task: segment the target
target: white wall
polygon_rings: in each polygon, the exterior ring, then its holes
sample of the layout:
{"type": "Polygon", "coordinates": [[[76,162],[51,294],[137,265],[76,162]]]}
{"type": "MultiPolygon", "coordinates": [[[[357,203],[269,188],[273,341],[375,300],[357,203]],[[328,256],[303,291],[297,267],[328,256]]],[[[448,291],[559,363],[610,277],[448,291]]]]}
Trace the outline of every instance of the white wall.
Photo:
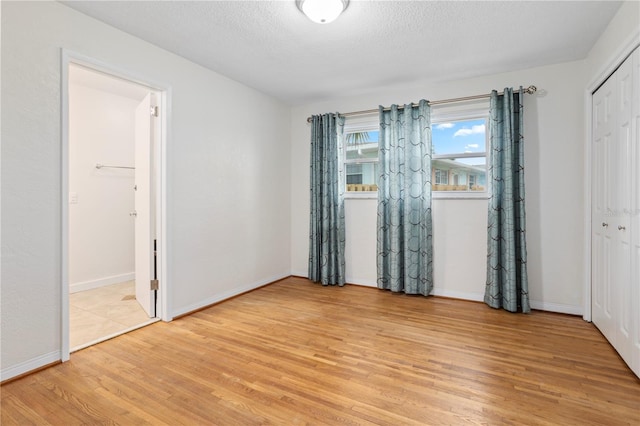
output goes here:
{"type": "Polygon", "coordinates": [[[622,5],[601,36],[590,51],[586,60],[587,73],[590,83],[604,78],[613,71],[612,66],[616,66],[621,63],[623,58],[617,56],[621,49],[626,51],[629,45],[637,46],[640,32],[640,2],[636,1],[626,1],[622,5]],[[602,75],[604,71],[607,75],[602,75]]]}
{"type": "Polygon", "coordinates": [[[78,84],[69,84],[69,192],[76,194],[76,203],[69,202],[69,284],[72,292],[134,279],[134,218],[128,214],[134,210],[134,170],[126,169],[96,168],[96,163],[124,166],[134,166],[135,109],[140,101],[78,84]]]}
{"type": "MultiPolygon", "coordinates": [[[[535,95],[526,95],[524,100],[525,116],[525,173],[527,190],[528,258],[530,295],[534,307],[578,314],[582,312],[583,248],[583,91],[585,83],[584,61],[578,61],[550,66],[459,81],[389,90],[355,98],[345,98],[294,108],[292,112],[292,242],[292,270],[294,274],[307,275],[308,239],[309,126],[305,120],[309,115],[331,111],[347,112],[375,108],[380,104],[415,102],[423,98],[438,100],[485,93],[505,87],[534,84],[541,90],[535,95]]],[[[434,200],[434,294],[478,300],[482,298],[486,274],[486,200],[434,200]]],[[[375,256],[376,201],[355,199],[346,201],[347,252],[347,282],[374,286],[376,279],[375,256]]]]}
{"type": "Polygon", "coordinates": [[[59,359],[61,348],[61,142],[60,77],[61,47],[88,56],[139,77],[171,87],[171,124],[167,150],[167,226],[170,315],[178,314],[288,275],[290,271],[290,109],[276,100],[54,2],[3,2],[2,6],[2,165],[2,244],[1,377],[5,379],[59,359]]]}

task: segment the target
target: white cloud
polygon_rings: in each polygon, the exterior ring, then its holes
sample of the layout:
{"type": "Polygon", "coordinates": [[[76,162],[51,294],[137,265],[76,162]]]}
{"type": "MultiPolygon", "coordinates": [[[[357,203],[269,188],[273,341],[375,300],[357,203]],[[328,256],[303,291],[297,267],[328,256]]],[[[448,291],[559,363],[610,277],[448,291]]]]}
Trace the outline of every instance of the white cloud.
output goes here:
{"type": "Polygon", "coordinates": [[[443,123],[436,125],[435,129],[440,130],[452,128],[455,126],[454,123],[453,123],[447,122],[449,123],[443,123]]]}
{"type": "Polygon", "coordinates": [[[479,146],[479,144],[469,144],[465,146],[465,149],[477,149],[479,146]]]}
{"type": "Polygon", "coordinates": [[[480,125],[475,125],[470,128],[471,129],[467,128],[459,129],[459,130],[455,132],[454,137],[459,136],[468,136],[473,134],[477,134],[484,133],[485,131],[485,126],[486,125],[482,124],[480,125]]]}

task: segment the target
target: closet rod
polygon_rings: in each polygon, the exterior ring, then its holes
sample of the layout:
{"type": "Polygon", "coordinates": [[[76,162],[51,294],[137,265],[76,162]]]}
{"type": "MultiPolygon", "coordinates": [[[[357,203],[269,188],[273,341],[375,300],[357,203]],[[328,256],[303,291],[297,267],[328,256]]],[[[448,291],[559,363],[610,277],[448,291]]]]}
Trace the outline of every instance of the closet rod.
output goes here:
{"type": "MultiPolygon", "coordinates": [[[[488,98],[492,95],[490,94],[485,94],[456,98],[442,100],[430,101],[428,103],[430,106],[435,105],[467,101],[472,100],[488,98]]],[[[344,113],[340,114],[346,117],[350,116],[363,115],[375,113],[379,111],[378,109],[370,109],[372,110],[367,110],[344,113]]],[[[537,87],[532,85],[531,85],[523,89],[523,92],[527,94],[532,94],[537,91],[537,87]]],[[[306,122],[310,123],[313,117],[308,117],[306,122]]],[[[404,106],[400,105],[399,104],[398,109],[404,109],[404,106]]],[[[505,92],[499,92],[498,95],[503,95],[505,92]]],[[[389,108],[384,108],[385,112],[391,109],[389,108]]],[[[418,106],[418,104],[412,104],[412,106],[418,106]]]]}
{"type": "Polygon", "coordinates": [[[113,168],[126,169],[130,169],[135,170],[135,167],[127,166],[121,166],[105,165],[98,163],[95,165],[96,169],[107,168],[113,168]]]}

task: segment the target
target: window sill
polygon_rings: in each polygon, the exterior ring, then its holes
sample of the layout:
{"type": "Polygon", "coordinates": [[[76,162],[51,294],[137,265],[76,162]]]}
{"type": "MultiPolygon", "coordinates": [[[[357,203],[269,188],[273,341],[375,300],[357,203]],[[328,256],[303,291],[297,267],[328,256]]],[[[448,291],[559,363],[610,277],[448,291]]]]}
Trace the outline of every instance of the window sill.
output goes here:
{"type": "Polygon", "coordinates": [[[347,199],[377,199],[377,190],[376,192],[372,191],[370,192],[366,191],[368,192],[345,192],[344,194],[344,198],[347,199]]]}
{"type": "MultiPolygon", "coordinates": [[[[452,191],[440,191],[436,192],[432,192],[432,200],[486,200],[490,197],[487,192],[472,193],[468,192],[464,193],[452,191]]],[[[377,192],[352,192],[344,194],[344,199],[378,199],[377,192]]]]}
{"type": "Polygon", "coordinates": [[[485,200],[489,198],[489,194],[485,191],[479,192],[470,192],[448,191],[432,191],[432,200],[449,199],[468,199],[485,200]]]}

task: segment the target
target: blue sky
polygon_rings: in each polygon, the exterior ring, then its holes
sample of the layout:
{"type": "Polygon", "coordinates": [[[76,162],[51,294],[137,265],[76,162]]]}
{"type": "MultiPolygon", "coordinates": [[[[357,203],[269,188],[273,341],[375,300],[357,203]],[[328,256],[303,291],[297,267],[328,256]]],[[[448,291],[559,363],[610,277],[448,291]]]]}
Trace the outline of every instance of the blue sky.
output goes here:
{"type": "Polygon", "coordinates": [[[462,153],[484,152],[486,143],[485,136],[485,119],[479,119],[477,120],[439,123],[432,126],[432,141],[435,154],[462,153]]]}
{"type": "MultiPolygon", "coordinates": [[[[486,149],[485,128],[485,119],[475,119],[477,120],[457,121],[447,122],[432,124],[432,142],[435,154],[464,153],[473,153],[475,152],[484,153],[486,149]]],[[[377,142],[379,135],[379,131],[369,131],[369,142],[377,142]]]]}

